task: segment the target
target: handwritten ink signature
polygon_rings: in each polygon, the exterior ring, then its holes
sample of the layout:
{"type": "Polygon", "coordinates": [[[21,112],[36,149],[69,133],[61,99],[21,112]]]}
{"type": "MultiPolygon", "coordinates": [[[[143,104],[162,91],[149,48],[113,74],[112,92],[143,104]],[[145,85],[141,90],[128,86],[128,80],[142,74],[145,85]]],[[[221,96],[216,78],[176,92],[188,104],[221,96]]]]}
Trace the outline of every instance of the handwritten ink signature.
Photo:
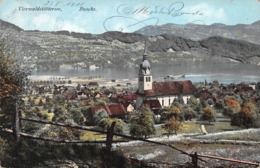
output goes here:
{"type": "Polygon", "coordinates": [[[112,31],[108,29],[109,22],[110,22],[115,19],[122,19],[127,20],[128,24],[124,26],[119,27],[119,30],[122,31],[123,31],[134,26],[141,24],[144,26],[148,26],[148,22],[151,21],[152,21],[153,24],[151,25],[157,25],[159,22],[159,18],[153,17],[147,19],[141,20],[136,19],[131,17],[123,16],[112,16],[108,18],[103,22],[103,26],[106,31],[112,31]],[[131,22],[133,23],[128,23],[131,22]]]}
{"type": "Polygon", "coordinates": [[[189,12],[183,11],[184,7],[185,6],[183,2],[175,2],[167,6],[144,6],[135,8],[130,6],[126,4],[119,5],[117,9],[117,13],[120,15],[124,15],[125,16],[142,14],[143,15],[168,15],[174,17],[175,17],[183,15],[201,15],[203,14],[199,11],[189,12]]]}
{"type": "Polygon", "coordinates": [[[72,2],[73,1],[69,2],[71,1],[64,3],[66,2],[58,1],[53,1],[49,0],[47,1],[42,5],[47,6],[53,6],[68,7],[81,7],[85,5],[85,2],[84,1],[72,2]]]}
{"type": "Polygon", "coordinates": [[[172,17],[177,17],[185,15],[191,15],[193,16],[198,15],[202,15],[204,14],[200,11],[184,11],[185,4],[183,2],[177,1],[179,2],[174,2],[167,6],[159,6],[161,5],[154,6],[150,5],[135,7],[132,6],[127,4],[122,4],[117,7],[116,11],[118,15],[109,17],[103,22],[103,26],[106,31],[110,31],[108,30],[109,24],[110,24],[117,19],[118,22],[127,22],[128,24],[123,27],[120,28],[120,30],[123,30],[140,24],[144,25],[148,25],[148,21],[150,22],[151,20],[154,21],[152,25],[157,25],[159,22],[159,17],[165,15],[172,17]],[[137,20],[138,16],[145,16],[149,18],[143,19],[138,19],[137,20]]]}

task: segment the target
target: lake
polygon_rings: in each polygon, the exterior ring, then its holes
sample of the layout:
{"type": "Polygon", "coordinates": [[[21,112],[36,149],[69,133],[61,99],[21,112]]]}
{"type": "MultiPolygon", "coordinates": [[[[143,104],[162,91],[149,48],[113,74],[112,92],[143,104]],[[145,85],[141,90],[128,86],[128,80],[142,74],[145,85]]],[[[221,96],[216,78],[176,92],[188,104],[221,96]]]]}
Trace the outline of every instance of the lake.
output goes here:
{"type": "MultiPolygon", "coordinates": [[[[213,80],[217,80],[221,83],[229,83],[252,82],[260,82],[260,66],[250,64],[232,63],[211,64],[199,63],[193,63],[189,64],[179,64],[165,65],[151,64],[154,81],[163,81],[165,76],[170,75],[184,75],[185,73],[185,77],[178,80],[190,80],[193,82],[203,82],[207,79],[207,82],[212,82],[213,80]]],[[[135,80],[138,76],[139,67],[124,68],[122,67],[104,68],[100,68],[93,70],[74,70],[68,67],[64,68],[61,68],[60,71],[54,72],[47,71],[43,72],[33,72],[30,78],[36,80],[42,80],[46,79],[50,77],[60,76],[65,77],[74,77],[85,78],[94,77],[103,78],[106,80],[116,79],[120,80],[124,79],[135,80]]]]}

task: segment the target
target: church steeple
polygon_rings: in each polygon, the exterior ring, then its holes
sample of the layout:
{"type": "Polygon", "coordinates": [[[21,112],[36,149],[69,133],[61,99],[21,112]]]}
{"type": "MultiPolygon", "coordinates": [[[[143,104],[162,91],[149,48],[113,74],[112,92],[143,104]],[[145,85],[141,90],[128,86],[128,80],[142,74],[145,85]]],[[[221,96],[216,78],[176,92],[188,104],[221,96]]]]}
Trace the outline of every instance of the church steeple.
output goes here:
{"type": "Polygon", "coordinates": [[[144,93],[145,90],[151,90],[152,88],[152,75],[151,68],[150,64],[148,60],[148,56],[146,46],[145,44],[145,48],[144,50],[142,63],[140,64],[139,73],[138,88],[138,92],[140,93],[144,93]]]}
{"type": "Polygon", "coordinates": [[[147,48],[145,43],[145,46],[143,56],[143,62],[145,59],[146,61],[148,57],[147,52],[147,48]]]}

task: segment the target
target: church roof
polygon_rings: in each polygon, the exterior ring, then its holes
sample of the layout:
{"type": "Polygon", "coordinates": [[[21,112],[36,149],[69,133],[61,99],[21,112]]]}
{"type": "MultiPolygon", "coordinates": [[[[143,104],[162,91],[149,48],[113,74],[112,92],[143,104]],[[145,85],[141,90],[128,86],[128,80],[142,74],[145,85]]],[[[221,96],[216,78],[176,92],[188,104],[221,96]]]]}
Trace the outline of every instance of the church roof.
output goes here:
{"type": "Polygon", "coordinates": [[[198,90],[194,86],[191,81],[187,80],[188,81],[173,81],[157,82],[153,82],[152,90],[146,90],[144,91],[144,95],[149,96],[160,96],[169,95],[192,94],[198,90]]]}

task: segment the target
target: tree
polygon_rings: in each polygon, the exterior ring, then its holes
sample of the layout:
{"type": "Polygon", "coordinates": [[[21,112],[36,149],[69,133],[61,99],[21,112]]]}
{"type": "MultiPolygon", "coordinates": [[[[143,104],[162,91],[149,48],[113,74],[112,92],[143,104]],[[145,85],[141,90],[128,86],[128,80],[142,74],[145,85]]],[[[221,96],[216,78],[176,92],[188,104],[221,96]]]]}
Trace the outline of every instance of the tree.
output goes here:
{"type": "Polygon", "coordinates": [[[241,108],[241,107],[238,101],[234,99],[230,98],[226,98],[224,101],[226,106],[225,107],[225,113],[226,115],[231,116],[236,113],[240,112],[241,108]]]}
{"type": "Polygon", "coordinates": [[[209,125],[211,121],[215,121],[215,113],[213,109],[214,108],[212,108],[208,106],[204,108],[203,107],[203,112],[201,116],[201,119],[204,120],[209,121],[209,125]]]}
{"type": "Polygon", "coordinates": [[[153,113],[151,112],[149,108],[143,107],[141,107],[141,109],[131,117],[130,122],[130,134],[134,136],[140,137],[144,137],[146,138],[147,136],[155,134],[154,121],[153,117],[153,113]]]}
{"type": "MultiPolygon", "coordinates": [[[[14,119],[15,115],[18,110],[17,102],[20,101],[22,104],[21,98],[18,96],[22,93],[23,89],[23,86],[26,84],[28,72],[25,67],[22,67],[21,61],[15,60],[15,56],[5,50],[4,45],[1,41],[0,44],[0,117],[0,122],[3,127],[11,128],[11,127],[15,128],[14,125],[14,119]]],[[[17,115],[16,118],[18,118],[17,115]]]]}
{"type": "Polygon", "coordinates": [[[233,115],[231,119],[231,125],[236,125],[241,126],[250,127],[254,125],[254,122],[257,117],[256,105],[254,103],[250,102],[245,102],[241,108],[241,111],[233,115]]]}
{"type": "Polygon", "coordinates": [[[167,121],[165,123],[162,127],[166,132],[167,130],[168,136],[168,138],[170,134],[174,132],[176,134],[178,133],[176,132],[182,129],[182,123],[176,119],[175,118],[171,118],[173,119],[170,119],[167,121]]]}
{"type": "Polygon", "coordinates": [[[67,109],[65,107],[61,106],[58,106],[54,107],[54,112],[53,110],[54,115],[52,119],[52,121],[57,122],[68,123],[72,123],[75,121],[71,118],[73,118],[71,113],[69,113],[67,109]]]}
{"type": "Polygon", "coordinates": [[[204,86],[206,87],[208,84],[207,80],[205,78],[204,86]]]}
{"type": "Polygon", "coordinates": [[[79,125],[83,125],[85,120],[84,115],[82,113],[80,108],[72,108],[70,109],[69,110],[70,115],[71,113],[72,118],[76,124],[77,123],[79,125]]]}
{"type": "Polygon", "coordinates": [[[185,109],[184,110],[184,116],[185,120],[191,120],[191,119],[196,117],[197,115],[193,109],[189,107],[185,109]]]}
{"type": "Polygon", "coordinates": [[[110,118],[109,117],[107,113],[104,109],[101,109],[99,110],[95,112],[94,112],[92,120],[93,120],[93,124],[95,125],[99,125],[99,124],[102,120],[102,119],[106,118],[110,118]]]}
{"type": "Polygon", "coordinates": [[[162,119],[168,120],[174,117],[176,119],[182,121],[184,120],[183,108],[180,104],[176,104],[171,106],[165,109],[167,110],[162,114],[162,119]]]}

